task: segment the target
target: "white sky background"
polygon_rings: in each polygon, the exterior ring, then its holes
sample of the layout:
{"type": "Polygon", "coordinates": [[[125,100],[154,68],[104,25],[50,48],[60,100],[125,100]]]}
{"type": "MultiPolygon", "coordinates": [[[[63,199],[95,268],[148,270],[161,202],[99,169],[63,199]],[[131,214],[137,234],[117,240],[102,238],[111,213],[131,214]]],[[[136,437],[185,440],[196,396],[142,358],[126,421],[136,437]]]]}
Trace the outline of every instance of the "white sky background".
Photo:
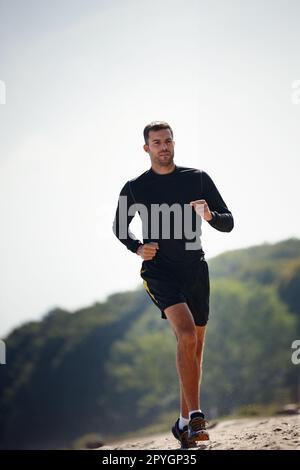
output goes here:
{"type": "MultiPolygon", "coordinates": [[[[0,104],[0,284],[0,335],[5,336],[10,329],[28,320],[37,319],[56,306],[73,310],[104,300],[109,293],[134,288],[142,283],[139,273],[141,259],[127,250],[113,235],[111,228],[120,189],[127,180],[135,177],[150,168],[149,157],[143,150],[142,130],[149,121],[159,119],[169,121],[174,131],[176,164],[204,169],[211,176],[235,218],[234,232],[220,233],[203,221],[202,245],[208,259],[226,250],[300,236],[299,208],[299,144],[300,104],[292,103],[292,83],[300,77],[300,1],[159,0],[102,0],[68,1],[0,0],[0,79],[6,84],[6,104],[0,104]]],[[[130,226],[137,235],[142,234],[137,220],[130,226]]]]}

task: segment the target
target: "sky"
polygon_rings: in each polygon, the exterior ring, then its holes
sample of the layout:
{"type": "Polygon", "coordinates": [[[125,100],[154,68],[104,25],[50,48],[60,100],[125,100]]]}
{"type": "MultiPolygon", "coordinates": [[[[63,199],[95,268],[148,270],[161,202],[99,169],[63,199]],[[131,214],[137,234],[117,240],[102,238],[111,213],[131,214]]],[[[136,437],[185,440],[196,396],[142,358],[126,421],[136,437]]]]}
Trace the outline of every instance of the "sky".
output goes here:
{"type": "MultiPolygon", "coordinates": [[[[300,236],[299,209],[300,41],[300,3],[296,0],[248,0],[164,0],[148,2],[141,0],[42,0],[0,0],[0,283],[0,338],[26,321],[37,320],[55,308],[63,308],[71,312],[106,299],[112,293],[135,288],[143,284],[139,274],[141,258],[127,250],[112,234],[112,223],[120,190],[124,184],[150,168],[149,155],[143,151],[143,128],[152,120],[166,120],[174,130],[175,164],[204,170],[211,176],[235,219],[235,229],[229,233],[217,232],[206,221],[202,225],[202,244],[207,260],[225,251],[300,236]]],[[[131,230],[141,238],[141,227],[137,216],[131,224],[131,230]]]]}

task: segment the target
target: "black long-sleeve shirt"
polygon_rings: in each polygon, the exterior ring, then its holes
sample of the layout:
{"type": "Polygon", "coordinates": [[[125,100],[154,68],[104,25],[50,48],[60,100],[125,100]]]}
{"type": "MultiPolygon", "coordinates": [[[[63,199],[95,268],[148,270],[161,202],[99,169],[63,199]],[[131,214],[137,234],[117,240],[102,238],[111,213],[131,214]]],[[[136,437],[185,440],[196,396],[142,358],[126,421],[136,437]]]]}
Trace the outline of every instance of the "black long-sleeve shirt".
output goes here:
{"type": "Polygon", "coordinates": [[[192,207],[188,207],[190,202],[199,199],[205,199],[213,217],[209,224],[214,228],[223,232],[230,232],[233,228],[234,223],[232,214],[227,207],[214,183],[208,174],[201,170],[176,165],[172,173],[158,174],[151,168],[136,178],[128,181],[123,187],[120,193],[118,204],[113,225],[113,231],[120,241],[131,251],[135,253],[140,245],[153,241],[158,242],[159,248],[155,258],[169,262],[189,262],[194,260],[204,253],[202,249],[200,238],[201,232],[201,218],[192,207]],[[170,209],[173,204],[177,205],[177,210],[182,211],[182,235],[178,237],[178,229],[181,223],[175,222],[175,216],[170,210],[170,232],[166,235],[164,231],[164,224],[163,219],[153,219],[154,209],[166,204],[170,209]],[[137,211],[142,219],[143,243],[135,237],[129,228],[130,223],[134,216],[137,211]],[[127,209],[133,205],[130,215],[126,210],[124,201],[127,201],[127,209]],[[186,234],[185,228],[189,222],[190,233],[186,234]],[[185,219],[185,215],[190,210],[189,218],[185,219]],[[187,244],[192,242],[188,249],[187,244]],[[154,220],[159,221],[159,226],[154,220]]]}

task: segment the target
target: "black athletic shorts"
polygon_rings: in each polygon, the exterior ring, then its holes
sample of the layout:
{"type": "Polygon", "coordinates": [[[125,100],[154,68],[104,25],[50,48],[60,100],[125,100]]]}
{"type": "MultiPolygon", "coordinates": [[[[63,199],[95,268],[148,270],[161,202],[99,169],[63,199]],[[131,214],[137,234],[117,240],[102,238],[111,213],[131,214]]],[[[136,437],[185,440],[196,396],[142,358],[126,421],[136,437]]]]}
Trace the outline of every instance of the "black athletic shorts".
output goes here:
{"type": "Polygon", "coordinates": [[[183,302],[187,304],[193,316],[196,326],[203,326],[207,323],[209,315],[209,308],[210,286],[208,265],[203,256],[201,259],[197,260],[190,264],[174,268],[174,266],[167,263],[157,262],[153,260],[143,261],[140,273],[143,280],[143,284],[148,294],[153,302],[161,311],[161,318],[165,319],[167,318],[164,312],[166,308],[175,304],[183,302]]]}

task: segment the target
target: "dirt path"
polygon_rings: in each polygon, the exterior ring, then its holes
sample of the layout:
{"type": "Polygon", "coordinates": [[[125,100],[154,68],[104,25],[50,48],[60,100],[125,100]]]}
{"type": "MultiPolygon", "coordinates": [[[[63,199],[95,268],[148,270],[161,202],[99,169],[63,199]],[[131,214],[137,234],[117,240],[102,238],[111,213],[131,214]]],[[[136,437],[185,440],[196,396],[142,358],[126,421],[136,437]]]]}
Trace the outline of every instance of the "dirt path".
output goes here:
{"type": "MultiPolygon", "coordinates": [[[[293,416],[286,416],[267,418],[240,419],[224,421],[219,423],[213,428],[209,430],[211,440],[204,444],[198,444],[199,450],[207,450],[222,449],[226,450],[245,449],[249,450],[253,449],[270,450],[277,449],[300,450],[300,414],[293,416]]],[[[179,445],[170,433],[161,434],[132,439],[125,441],[116,442],[100,448],[99,450],[127,450],[151,449],[155,450],[178,449],[179,445]]]]}

